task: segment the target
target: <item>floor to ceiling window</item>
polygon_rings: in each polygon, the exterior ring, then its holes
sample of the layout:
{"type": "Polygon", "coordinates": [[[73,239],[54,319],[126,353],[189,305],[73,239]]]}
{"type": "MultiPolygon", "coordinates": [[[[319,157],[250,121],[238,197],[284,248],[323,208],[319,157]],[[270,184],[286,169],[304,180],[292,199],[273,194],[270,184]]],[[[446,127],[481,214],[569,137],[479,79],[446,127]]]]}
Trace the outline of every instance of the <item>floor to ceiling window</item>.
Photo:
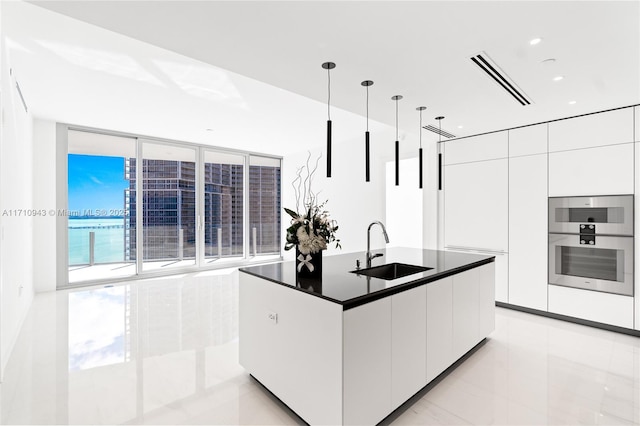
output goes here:
{"type": "Polygon", "coordinates": [[[266,256],[280,256],[280,185],[281,159],[268,156],[222,150],[190,144],[102,134],[87,130],[68,130],[68,185],[69,285],[122,277],[206,267],[226,266],[266,256]]]}
{"type": "Polygon", "coordinates": [[[280,160],[266,157],[251,156],[249,169],[250,177],[249,189],[250,201],[251,254],[255,256],[263,254],[280,253],[280,222],[281,200],[280,186],[281,176],[281,167],[280,160]]]}
{"type": "Polygon", "coordinates": [[[129,223],[129,213],[126,207],[127,193],[131,183],[128,179],[128,163],[135,154],[136,139],[103,135],[70,130],[68,138],[68,262],[70,281],[84,281],[93,279],[98,276],[113,278],[135,275],[136,271],[134,260],[130,255],[128,240],[130,234],[129,223]]]}
{"type": "Polygon", "coordinates": [[[208,263],[221,260],[242,258],[244,254],[244,181],[245,156],[236,154],[216,152],[207,150],[204,154],[204,257],[208,263]]]}
{"type": "MultiPolygon", "coordinates": [[[[192,148],[142,141],[142,170],[138,170],[136,164],[136,178],[142,178],[141,208],[142,212],[142,270],[153,270],[191,266],[196,265],[196,150],[192,148]]],[[[138,213],[138,204],[134,202],[132,212],[138,213]]],[[[137,238],[131,249],[137,248],[138,244],[137,238]]]]}

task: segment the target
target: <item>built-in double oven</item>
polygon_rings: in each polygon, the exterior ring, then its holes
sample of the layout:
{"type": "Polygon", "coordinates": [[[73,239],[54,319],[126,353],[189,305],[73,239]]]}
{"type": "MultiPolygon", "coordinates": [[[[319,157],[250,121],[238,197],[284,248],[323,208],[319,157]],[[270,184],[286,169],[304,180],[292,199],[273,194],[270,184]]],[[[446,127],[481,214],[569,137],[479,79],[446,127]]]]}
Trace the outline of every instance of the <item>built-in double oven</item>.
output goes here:
{"type": "Polygon", "coordinates": [[[549,284],[633,296],[634,250],[633,195],[621,195],[617,196],[569,197],[557,197],[549,198],[549,284]]]}

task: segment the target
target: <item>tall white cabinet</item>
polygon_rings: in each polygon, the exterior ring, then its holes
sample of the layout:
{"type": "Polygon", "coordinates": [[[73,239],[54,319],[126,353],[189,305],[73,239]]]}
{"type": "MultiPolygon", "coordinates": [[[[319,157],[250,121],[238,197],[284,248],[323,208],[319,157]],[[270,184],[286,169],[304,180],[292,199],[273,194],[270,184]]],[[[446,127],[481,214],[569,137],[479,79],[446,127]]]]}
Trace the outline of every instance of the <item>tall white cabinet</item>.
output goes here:
{"type": "Polygon", "coordinates": [[[506,252],[508,244],[508,163],[507,158],[445,166],[445,238],[446,246],[452,248],[465,248],[491,251],[506,252]]]}
{"type": "MultiPolygon", "coordinates": [[[[448,141],[441,144],[440,149],[444,158],[439,230],[441,247],[445,249],[494,254],[496,258],[496,277],[495,300],[517,306],[556,313],[628,328],[640,329],[640,267],[635,268],[635,297],[611,297],[607,294],[568,288],[548,285],[548,198],[559,196],[584,196],[633,194],[640,190],[640,105],[448,141]],[[602,301],[603,305],[584,310],[586,297],[602,301]],[[598,314],[599,310],[616,313],[621,318],[598,314]],[[576,306],[581,299],[583,307],[576,306]]],[[[637,230],[640,223],[640,194],[636,194],[635,217],[637,230]]],[[[635,263],[640,266],[640,238],[636,234],[635,263]]]]}
{"type": "Polygon", "coordinates": [[[540,310],[547,310],[547,253],[548,249],[547,226],[547,164],[548,160],[547,147],[547,123],[511,130],[509,132],[510,151],[509,166],[509,205],[508,209],[509,225],[509,258],[508,303],[540,310]]]}
{"type": "Polygon", "coordinates": [[[444,249],[449,250],[471,252],[496,256],[496,283],[495,294],[498,301],[507,302],[508,298],[508,165],[508,132],[496,132],[489,134],[452,141],[444,146],[445,156],[443,177],[444,197],[443,221],[444,235],[444,249]]]}
{"type": "MultiPolygon", "coordinates": [[[[634,316],[635,322],[634,327],[636,330],[640,330],[640,238],[636,236],[634,249],[635,257],[635,287],[634,291],[635,297],[635,309],[634,316]]],[[[635,143],[635,164],[640,165],[640,106],[636,106],[634,109],[634,127],[635,133],[634,137],[635,143]]],[[[636,194],[634,201],[635,201],[634,210],[635,215],[634,219],[636,224],[635,228],[640,230],[640,194],[636,194]]],[[[640,167],[636,167],[635,172],[635,186],[640,192],[640,167]]]]}

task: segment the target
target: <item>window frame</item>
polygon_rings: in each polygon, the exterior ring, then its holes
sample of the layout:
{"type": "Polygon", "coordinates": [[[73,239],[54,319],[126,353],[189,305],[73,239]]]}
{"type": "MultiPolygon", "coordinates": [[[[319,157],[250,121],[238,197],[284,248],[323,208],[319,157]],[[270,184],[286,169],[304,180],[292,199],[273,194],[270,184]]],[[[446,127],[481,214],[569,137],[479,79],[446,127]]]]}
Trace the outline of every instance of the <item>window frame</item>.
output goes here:
{"type": "Polygon", "coordinates": [[[64,253],[56,256],[56,263],[58,270],[57,289],[62,289],[172,275],[182,273],[239,267],[283,260],[282,211],[279,211],[280,216],[280,237],[279,252],[253,255],[251,248],[250,207],[251,203],[250,184],[251,157],[258,157],[278,161],[280,170],[279,205],[282,206],[282,177],[284,158],[280,156],[263,153],[241,150],[136,134],[61,123],[57,123],[56,140],[56,155],[58,159],[56,171],[56,186],[60,196],[56,198],[57,210],[68,210],[68,177],[67,173],[68,131],[78,131],[118,137],[135,138],[136,172],[136,272],[132,275],[109,278],[101,278],[79,281],[69,282],[68,247],[68,217],[59,216],[56,225],[58,237],[57,248],[64,246],[64,253]],[[197,235],[195,265],[171,269],[165,271],[149,270],[145,271],[141,266],[143,246],[142,231],[142,191],[138,191],[142,178],[142,145],[146,142],[196,149],[196,217],[197,235]],[[244,160],[243,167],[243,255],[239,258],[219,263],[215,262],[206,263],[204,244],[204,193],[204,160],[206,151],[217,153],[242,156],[244,160]]]}

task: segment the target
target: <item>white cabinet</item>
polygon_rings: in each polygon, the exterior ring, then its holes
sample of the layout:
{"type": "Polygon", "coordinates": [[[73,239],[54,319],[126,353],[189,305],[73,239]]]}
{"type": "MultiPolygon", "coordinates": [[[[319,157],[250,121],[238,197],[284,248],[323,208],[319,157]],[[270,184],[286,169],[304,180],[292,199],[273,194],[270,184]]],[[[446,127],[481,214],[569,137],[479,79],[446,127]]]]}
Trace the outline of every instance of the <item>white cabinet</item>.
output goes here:
{"type": "Polygon", "coordinates": [[[453,348],[454,360],[461,357],[478,343],[477,337],[479,336],[479,302],[480,298],[479,293],[479,267],[457,274],[453,276],[453,348]]]}
{"type": "Polygon", "coordinates": [[[480,342],[484,338],[495,330],[495,316],[494,287],[493,282],[495,275],[495,262],[468,270],[453,276],[452,280],[453,322],[452,326],[453,346],[453,360],[458,359],[480,342]]]}
{"type": "Polygon", "coordinates": [[[479,327],[479,334],[476,339],[479,341],[492,333],[495,329],[495,287],[494,283],[496,270],[495,269],[496,264],[495,262],[479,267],[479,317],[478,321],[479,327]]]}
{"type": "MultiPolygon", "coordinates": [[[[636,330],[640,330],[640,233],[639,229],[640,219],[640,167],[636,167],[635,174],[635,185],[636,191],[634,199],[634,217],[636,232],[634,240],[634,262],[635,268],[634,283],[635,317],[635,322],[634,326],[636,330]]],[[[636,111],[636,129],[637,135],[640,135],[640,114],[640,107],[635,107],[636,111]]],[[[635,143],[635,163],[640,165],[640,143],[635,143]]]]}
{"type": "Polygon", "coordinates": [[[509,260],[509,253],[492,252],[470,249],[446,248],[447,251],[454,251],[471,253],[495,257],[495,273],[494,271],[495,279],[495,286],[494,291],[495,301],[499,302],[508,303],[509,289],[509,271],[510,267],[509,260]]]}
{"type": "Polygon", "coordinates": [[[549,196],[607,195],[626,194],[632,194],[634,190],[634,143],[551,153],[549,155],[549,196]]]}
{"type": "Polygon", "coordinates": [[[423,285],[391,296],[391,329],[392,342],[391,347],[391,399],[392,409],[397,408],[417,392],[425,385],[427,349],[427,289],[428,285],[423,285]]]}
{"type": "Polygon", "coordinates": [[[496,256],[496,283],[495,295],[497,301],[508,303],[508,262],[509,186],[508,158],[445,166],[444,170],[444,246],[445,250],[465,251],[496,256]]]}
{"type": "Polygon", "coordinates": [[[632,329],[634,320],[633,303],[633,297],[619,295],[573,288],[549,285],[549,312],[556,313],[573,317],[632,329]]]}
{"type": "Polygon", "coordinates": [[[546,123],[508,130],[509,138],[509,157],[514,157],[537,154],[547,153],[547,136],[548,124],[546,123]]]}
{"type": "MultiPolygon", "coordinates": [[[[239,323],[240,342],[239,349],[239,363],[264,384],[287,405],[296,408],[296,412],[312,424],[340,424],[342,420],[343,359],[342,344],[342,306],[324,300],[265,280],[245,273],[240,273],[239,296],[240,300],[239,323]],[[315,399],[307,396],[316,395],[315,399]]],[[[377,353],[366,354],[368,359],[375,358],[377,353]]],[[[381,330],[385,330],[384,323],[381,330]]]]}
{"type": "Polygon", "coordinates": [[[548,222],[547,206],[548,202],[547,191],[547,154],[536,155],[513,158],[509,159],[509,264],[508,287],[508,303],[545,311],[547,310],[547,281],[548,222]]]}
{"type": "Polygon", "coordinates": [[[426,382],[430,382],[451,365],[453,358],[453,292],[452,277],[449,277],[430,283],[426,285],[427,315],[427,333],[426,382]]]}
{"type": "Polygon", "coordinates": [[[640,142],[640,106],[635,106],[637,107],[634,107],[635,118],[634,122],[635,134],[635,140],[636,142],[640,142]]]}
{"type": "Polygon", "coordinates": [[[494,160],[444,166],[444,239],[445,247],[458,247],[497,251],[508,251],[508,159],[494,160]]]}
{"type": "Polygon", "coordinates": [[[583,116],[549,123],[549,152],[562,151],[632,142],[634,138],[634,113],[633,108],[624,108],[617,110],[583,116]]]}
{"type": "Polygon", "coordinates": [[[495,255],[495,301],[499,302],[508,303],[509,285],[510,256],[506,253],[484,253],[480,252],[478,254],[495,255]]]}
{"type": "MultiPolygon", "coordinates": [[[[392,298],[388,297],[345,311],[343,315],[344,375],[343,400],[343,416],[344,424],[352,425],[375,424],[379,422],[391,412],[391,392],[392,384],[391,373],[392,357],[391,344],[392,320],[391,314],[392,298]]],[[[305,381],[300,379],[304,376],[297,376],[296,381],[305,381]]]]}
{"type": "Polygon", "coordinates": [[[495,159],[504,158],[508,157],[508,135],[507,131],[501,131],[449,141],[442,144],[444,148],[444,164],[446,165],[495,159]]]}
{"type": "Polygon", "coordinates": [[[244,368],[310,424],[377,424],[491,333],[495,325],[495,307],[493,291],[494,262],[469,270],[346,310],[341,305],[240,271],[239,361],[244,368]]]}

